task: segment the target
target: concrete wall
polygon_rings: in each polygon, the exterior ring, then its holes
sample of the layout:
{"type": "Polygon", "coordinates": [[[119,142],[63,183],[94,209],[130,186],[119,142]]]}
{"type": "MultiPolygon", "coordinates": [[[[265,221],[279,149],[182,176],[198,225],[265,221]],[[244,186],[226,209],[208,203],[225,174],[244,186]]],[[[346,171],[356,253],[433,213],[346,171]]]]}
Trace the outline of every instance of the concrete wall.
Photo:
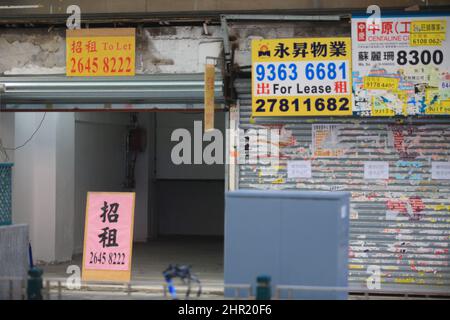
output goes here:
{"type": "Polygon", "coordinates": [[[75,201],[74,197],[75,189],[74,181],[75,177],[75,122],[73,113],[59,113],[56,125],[56,150],[55,198],[56,211],[55,228],[56,252],[55,256],[57,260],[63,261],[71,259],[74,246],[74,238],[71,233],[73,224],[75,201]]]}
{"type": "MultiPolygon", "coordinates": [[[[156,169],[156,179],[192,179],[196,180],[205,179],[224,179],[224,166],[215,164],[211,165],[201,164],[194,164],[194,122],[199,121],[203,122],[203,112],[194,113],[190,112],[180,113],[159,113],[156,115],[157,119],[156,126],[157,134],[156,139],[156,152],[157,156],[156,169]],[[192,165],[187,165],[183,164],[177,165],[172,162],[171,156],[172,148],[180,142],[171,140],[172,131],[181,128],[188,130],[192,138],[191,143],[192,149],[191,161],[192,165]]],[[[225,112],[217,112],[215,115],[215,127],[221,131],[224,138],[225,126],[225,112]]],[[[203,133],[203,129],[197,130],[200,135],[200,139],[202,139],[203,133]]],[[[204,142],[202,146],[207,146],[210,142],[204,142]]]]}
{"type": "MultiPolygon", "coordinates": [[[[224,165],[209,165],[205,164],[179,165],[172,164],[171,156],[172,148],[179,142],[171,142],[171,134],[175,129],[182,128],[189,130],[192,138],[192,150],[194,149],[194,121],[203,121],[203,113],[158,113],[156,125],[156,203],[158,214],[158,235],[223,235],[224,225],[224,184],[225,170],[224,165]]],[[[225,113],[215,113],[215,126],[224,134],[225,124],[225,113]]],[[[202,129],[199,135],[203,135],[202,129]]],[[[192,161],[194,159],[192,151],[192,161]]],[[[202,145],[210,144],[207,142],[202,145]]]]}
{"type": "Polygon", "coordinates": [[[159,235],[163,236],[168,235],[209,235],[220,236],[224,234],[224,180],[159,180],[157,183],[158,228],[159,235]]]}
{"type": "Polygon", "coordinates": [[[122,185],[125,175],[125,143],[126,127],[129,122],[129,115],[125,113],[77,113],[75,125],[75,213],[73,229],[76,253],[82,253],[84,230],[86,203],[87,192],[92,191],[112,191],[114,192],[125,191],[122,185]]]}
{"type": "MultiPolygon", "coordinates": [[[[208,27],[209,35],[203,35],[203,27],[180,27],[145,28],[137,30],[136,41],[136,74],[170,73],[203,73],[206,57],[219,57],[222,49],[222,40],[219,27],[213,26],[208,27]]],[[[3,56],[0,60],[0,74],[13,75],[36,74],[65,74],[65,29],[42,29],[36,28],[34,29],[3,29],[0,35],[0,52],[3,56]]]]}
{"type": "MultiPolygon", "coordinates": [[[[88,191],[121,191],[125,192],[136,191],[136,199],[134,233],[134,241],[146,241],[148,236],[148,222],[151,199],[151,179],[149,175],[153,172],[151,163],[154,158],[152,151],[152,144],[148,143],[146,150],[138,155],[135,172],[136,186],[135,190],[127,190],[122,187],[125,180],[125,142],[127,127],[130,122],[130,113],[107,113],[76,113],[75,161],[75,214],[73,227],[75,246],[75,253],[81,253],[83,246],[86,200],[88,191]]],[[[139,126],[146,130],[148,142],[152,140],[150,136],[152,131],[147,128],[153,123],[151,114],[141,112],[138,116],[139,126]]]]}
{"type": "Polygon", "coordinates": [[[289,38],[300,38],[346,36],[350,36],[351,31],[349,21],[314,22],[300,21],[292,23],[261,23],[257,24],[253,22],[251,23],[235,23],[231,24],[229,30],[230,38],[233,39],[232,44],[235,48],[235,63],[240,66],[247,66],[251,65],[251,39],[266,39],[289,38]]]}
{"type": "MultiPolygon", "coordinates": [[[[146,241],[148,236],[147,232],[149,216],[150,190],[149,190],[151,182],[150,180],[151,168],[151,162],[153,158],[150,152],[151,148],[147,142],[147,145],[144,153],[139,154],[136,161],[135,176],[136,190],[136,196],[134,236],[134,241],[146,241]]],[[[148,128],[151,124],[150,114],[142,113],[138,115],[138,121],[141,127],[146,129],[146,141],[150,140],[148,139],[150,134],[148,128]]]]}
{"type": "MultiPolygon", "coordinates": [[[[32,140],[23,147],[15,152],[15,165],[13,173],[13,223],[24,223],[30,225],[30,239],[33,247],[35,260],[40,260],[48,262],[70,260],[73,249],[73,238],[70,231],[74,212],[73,196],[74,192],[74,148],[75,126],[73,113],[47,113],[41,127],[32,140]]],[[[16,113],[15,118],[15,146],[19,145],[28,139],[39,125],[44,115],[43,113],[16,113]]]]}
{"type": "Polygon", "coordinates": [[[157,113],[147,113],[143,112],[138,114],[138,122],[140,127],[146,129],[146,146],[144,152],[139,154],[136,164],[136,212],[139,212],[139,215],[135,216],[135,228],[134,233],[135,241],[145,241],[149,239],[153,239],[158,236],[157,219],[157,212],[156,203],[157,199],[155,179],[156,173],[156,121],[157,113]]]}
{"type": "MultiPolygon", "coordinates": [[[[203,73],[206,57],[220,57],[222,53],[222,35],[218,26],[208,26],[209,35],[203,35],[203,28],[190,26],[176,27],[166,27],[144,28],[136,33],[136,74],[193,73],[203,73]]],[[[65,74],[65,31],[60,29],[53,30],[41,29],[4,29],[0,35],[0,52],[3,57],[0,61],[0,74],[13,75],[36,74],[65,74]]],[[[235,64],[242,66],[247,66],[251,64],[250,39],[273,38],[294,38],[328,36],[341,36],[350,35],[350,24],[346,21],[305,22],[299,21],[282,23],[278,22],[233,22],[229,24],[230,39],[235,50],[235,64]]],[[[220,63],[217,68],[217,72],[221,72],[220,63]]]]}
{"type": "MultiPolygon", "coordinates": [[[[14,113],[6,112],[0,112],[0,135],[1,143],[4,148],[14,148],[14,113]]],[[[0,162],[14,162],[14,151],[4,151],[8,155],[3,154],[0,146],[0,162]]]]}

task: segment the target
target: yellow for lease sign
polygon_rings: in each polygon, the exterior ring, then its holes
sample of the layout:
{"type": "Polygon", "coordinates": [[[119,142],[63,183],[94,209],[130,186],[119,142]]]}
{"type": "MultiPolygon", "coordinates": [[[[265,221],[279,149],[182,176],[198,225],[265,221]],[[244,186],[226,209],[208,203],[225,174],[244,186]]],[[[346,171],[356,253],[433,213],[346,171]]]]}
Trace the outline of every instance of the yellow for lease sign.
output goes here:
{"type": "Polygon", "coordinates": [[[135,28],[102,28],[98,29],[88,29],[66,30],[66,76],[131,76],[135,75],[135,28]]]}
{"type": "Polygon", "coordinates": [[[337,38],[281,39],[259,40],[252,40],[252,113],[253,117],[262,116],[341,116],[352,115],[351,82],[351,38],[337,38]]]}

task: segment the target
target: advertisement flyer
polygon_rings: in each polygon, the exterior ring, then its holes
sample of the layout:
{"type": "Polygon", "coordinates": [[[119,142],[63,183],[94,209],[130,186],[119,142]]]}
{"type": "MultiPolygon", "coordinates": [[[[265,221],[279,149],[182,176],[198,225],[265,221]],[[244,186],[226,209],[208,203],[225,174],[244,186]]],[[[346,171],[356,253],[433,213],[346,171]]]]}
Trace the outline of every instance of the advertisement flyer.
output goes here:
{"type": "Polygon", "coordinates": [[[350,38],[309,38],[252,40],[252,116],[343,116],[352,114],[351,102],[351,49],[350,38]]]}
{"type": "Polygon", "coordinates": [[[450,115],[450,43],[448,32],[450,16],[382,16],[377,23],[364,17],[352,17],[352,26],[353,104],[353,115],[369,116],[450,115]]]}

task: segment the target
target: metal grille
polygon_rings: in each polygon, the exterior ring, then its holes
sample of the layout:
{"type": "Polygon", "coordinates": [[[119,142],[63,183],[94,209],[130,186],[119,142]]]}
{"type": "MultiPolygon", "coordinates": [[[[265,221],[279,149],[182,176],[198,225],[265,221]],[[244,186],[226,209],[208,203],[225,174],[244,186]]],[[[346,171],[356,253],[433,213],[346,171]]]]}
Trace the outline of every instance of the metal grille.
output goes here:
{"type": "Polygon", "coordinates": [[[11,191],[11,187],[12,173],[11,175],[12,168],[12,164],[4,164],[0,163],[0,225],[8,225],[12,224],[12,210],[11,191]]]}
{"type": "MultiPolygon", "coordinates": [[[[246,130],[279,126],[283,131],[280,147],[280,166],[274,170],[264,165],[239,165],[238,187],[242,189],[295,189],[299,190],[348,191],[352,192],[350,225],[349,286],[365,289],[373,274],[381,271],[381,289],[393,288],[407,291],[413,288],[450,292],[450,258],[448,250],[450,243],[450,180],[431,179],[431,161],[450,161],[450,120],[442,118],[417,119],[363,118],[251,118],[251,92],[250,81],[241,79],[235,83],[239,98],[240,128],[246,130]],[[335,125],[334,140],[338,148],[326,156],[314,157],[313,131],[318,124],[335,125]],[[292,180],[287,178],[286,160],[312,160],[312,178],[292,180]],[[364,161],[388,161],[390,170],[388,180],[364,180],[364,161]]],[[[246,140],[240,136],[241,143],[246,140]]]]}

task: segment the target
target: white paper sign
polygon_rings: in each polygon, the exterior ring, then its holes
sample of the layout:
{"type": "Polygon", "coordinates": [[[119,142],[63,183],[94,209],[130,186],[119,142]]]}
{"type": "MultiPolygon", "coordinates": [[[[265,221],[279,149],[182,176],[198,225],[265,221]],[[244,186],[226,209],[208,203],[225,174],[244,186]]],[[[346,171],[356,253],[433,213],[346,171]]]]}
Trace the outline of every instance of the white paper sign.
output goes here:
{"type": "Polygon", "coordinates": [[[432,179],[450,180],[450,162],[432,162],[432,179]]]}
{"type": "Polygon", "coordinates": [[[368,161],[364,163],[364,179],[368,180],[375,179],[381,180],[388,179],[389,179],[389,164],[388,162],[378,161],[368,161]]]}
{"type": "Polygon", "coordinates": [[[397,211],[387,210],[386,213],[386,220],[397,220],[397,218],[399,213],[397,211]]]}
{"type": "Polygon", "coordinates": [[[288,178],[312,178],[311,161],[302,161],[298,160],[300,161],[288,161],[287,164],[287,168],[288,178]]]}

